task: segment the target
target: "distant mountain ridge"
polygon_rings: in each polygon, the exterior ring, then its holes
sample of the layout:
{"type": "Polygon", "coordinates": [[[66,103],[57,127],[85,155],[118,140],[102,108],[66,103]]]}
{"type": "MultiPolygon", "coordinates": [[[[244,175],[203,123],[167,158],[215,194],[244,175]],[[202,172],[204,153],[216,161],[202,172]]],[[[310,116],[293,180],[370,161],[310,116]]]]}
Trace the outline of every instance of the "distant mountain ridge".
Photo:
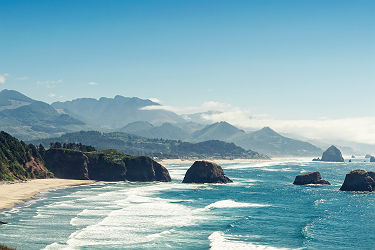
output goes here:
{"type": "Polygon", "coordinates": [[[307,142],[293,139],[283,136],[268,127],[252,132],[248,133],[224,121],[208,125],[203,128],[190,133],[176,125],[172,125],[167,129],[162,130],[162,127],[156,127],[151,124],[143,122],[137,122],[129,124],[120,131],[134,134],[149,138],[181,139],[195,143],[210,140],[220,140],[228,142],[232,142],[245,149],[252,150],[271,156],[314,156],[323,153],[321,149],[307,142]]]}
{"type": "Polygon", "coordinates": [[[64,102],[56,102],[51,105],[30,98],[14,90],[2,90],[0,94],[0,125],[2,129],[23,140],[30,140],[49,137],[58,137],[62,134],[84,130],[99,130],[109,132],[122,132],[148,138],[159,138],[173,140],[178,140],[195,143],[213,140],[219,140],[235,144],[245,149],[252,150],[271,156],[313,156],[323,153],[321,149],[307,142],[293,139],[283,136],[268,128],[252,132],[246,132],[224,121],[211,124],[205,126],[195,121],[191,115],[187,121],[183,116],[161,109],[149,108],[161,105],[148,99],[142,99],[135,97],[125,97],[117,95],[113,98],[103,97],[99,99],[89,98],[81,98],[64,102]]]}
{"type": "Polygon", "coordinates": [[[81,98],[70,101],[52,103],[52,105],[55,109],[59,110],[94,127],[112,129],[119,129],[132,122],[141,121],[146,121],[155,124],[161,124],[167,122],[173,123],[184,122],[185,120],[181,117],[173,112],[162,110],[148,110],[143,108],[150,106],[158,106],[159,104],[147,99],[142,99],[135,97],[125,97],[118,95],[113,98],[107,98],[103,97],[99,99],[87,98],[81,98]]]}
{"type": "Polygon", "coordinates": [[[67,132],[79,130],[85,128],[85,124],[79,120],[72,117],[66,114],[59,114],[54,108],[48,104],[43,102],[34,100],[16,91],[10,90],[2,90],[0,93],[0,127],[20,139],[28,139],[44,137],[53,135],[57,136],[67,132]]]}

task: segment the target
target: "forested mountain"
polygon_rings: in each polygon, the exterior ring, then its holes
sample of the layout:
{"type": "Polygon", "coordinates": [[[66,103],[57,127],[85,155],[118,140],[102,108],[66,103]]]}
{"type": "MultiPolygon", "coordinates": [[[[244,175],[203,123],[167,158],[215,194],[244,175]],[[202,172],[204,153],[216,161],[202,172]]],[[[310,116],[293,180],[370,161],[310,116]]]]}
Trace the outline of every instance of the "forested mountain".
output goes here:
{"type": "Polygon", "coordinates": [[[69,133],[57,138],[52,138],[32,141],[35,145],[40,143],[47,147],[51,142],[70,143],[80,143],[93,146],[98,149],[115,149],[127,154],[136,155],[144,155],[165,158],[189,158],[193,157],[206,158],[268,158],[251,150],[246,150],[234,144],[215,140],[207,141],[199,143],[192,143],[175,140],[157,139],[151,139],[120,132],[110,133],[102,133],[94,131],[89,131],[87,132],[83,132],[69,133]]]}
{"type": "Polygon", "coordinates": [[[37,148],[33,144],[27,145],[23,142],[2,131],[0,133],[0,180],[24,180],[30,178],[44,178],[53,176],[44,166],[43,159],[37,148]]]}

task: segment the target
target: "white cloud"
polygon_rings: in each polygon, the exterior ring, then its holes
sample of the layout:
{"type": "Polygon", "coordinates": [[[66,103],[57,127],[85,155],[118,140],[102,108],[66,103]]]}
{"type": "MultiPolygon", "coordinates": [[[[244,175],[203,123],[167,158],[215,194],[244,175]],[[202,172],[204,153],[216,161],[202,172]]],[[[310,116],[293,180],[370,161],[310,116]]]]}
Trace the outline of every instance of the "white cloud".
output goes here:
{"type": "Polygon", "coordinates": [[[63,99],[64,97],[65,96],[58,95],[54,93],[49,93],[48,96],[49,98],[56,99],[63,99]]]}
{"type": "Polygon", "coordinates": [[[156,103],[161,103],[161,101],[157,98],[148,98],[148,100],[149,100],[156,103]]]}
{"type": "Polygon", "coordinates": [[[10,75],[7,73],[3,73],[5,74],[0,75],[0,84],[5,84],[7,80],[7,77],[10,75]]]}
{"type": "Polygon", "coordinates": [[[94,86],[99,84],[98,83],[93,81],[89,81],[91,82],[88,82],[88,85],[94,86]]]}
{"type": "Polygon", "coordinates": [[[38,81],[36,82],[37,86],[41,86],[51,89],[49,88],[54,88],[59,85],[63,83],[63,80],[59,79],[61,80],[52,80],[42,81],[38,81]]]}
{"type": "Polygon", "coordinates": [[[199,106],[185,107],[159,106],[148,106],[143,109],[162,109],[172,111],[179,114],[194,113],[201,113],[200,118],[210,123],[222,121],[226,121],[240,128],[247,130],[259,129],[263,127],[268,126],[274,129],[278,132],[297,135],[308,139],[330,141],[349,141],[358,143],[375,144],[375,117],[351,117],[336,119],[323,118],[321,119],[287,120],[274,119],[268,115],[260,114],[255,114],[250,110],[234,106],[224,103],[209,101],[199,106]],[[208,111],[215,111],[213,112],[206,112],[208,111]]]}

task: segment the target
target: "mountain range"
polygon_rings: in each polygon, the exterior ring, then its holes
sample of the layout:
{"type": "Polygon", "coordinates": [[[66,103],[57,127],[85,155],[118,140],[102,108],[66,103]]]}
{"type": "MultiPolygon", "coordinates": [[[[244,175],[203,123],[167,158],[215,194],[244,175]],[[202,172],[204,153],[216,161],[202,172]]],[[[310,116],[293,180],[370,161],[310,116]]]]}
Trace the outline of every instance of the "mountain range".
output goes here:
{"type": "Polygon", "coordinates": [[[35,138],[47,137],[52,135],[56,136],[68,132],[86,129],[87,126],[81,121],[67,114],[62,114],[50,105],[44,102],[34,100],[16,91],[10,90],[2,90],[0,93],[0,128],[12,134],[18,138],[25,140],[29,140],[35,138]]]}
{"type": "Polygon", "coordinates": [[[160,109],[150,108],[160,106],[160,104],[147,99],[142,99],[135,97],[116,96],[112,98],[103,97],[99,99],[87,98],[81,98],[64,102],[57,102],[50,104],[32,99],[14,90],[2,90],[0,94],[0,128],[23,140],[27,141],[50,137],[57,138],[66,133],[81,131],[95,130],[105,132],[121,132],[151,139],[158,138],[170,140],[179,140],[194,143],[217,140],[233,143],[247,150],[252,150],[270,156],[314,156],[322,154],[322,150],[310,143],[300,140],[292,139],[281,135],[270,128],[264,128],[257,131],[247,132],[223,121],[207,125],[195,122],[192,114],[187,121],[185,117],[172,112],[160,109]]]}

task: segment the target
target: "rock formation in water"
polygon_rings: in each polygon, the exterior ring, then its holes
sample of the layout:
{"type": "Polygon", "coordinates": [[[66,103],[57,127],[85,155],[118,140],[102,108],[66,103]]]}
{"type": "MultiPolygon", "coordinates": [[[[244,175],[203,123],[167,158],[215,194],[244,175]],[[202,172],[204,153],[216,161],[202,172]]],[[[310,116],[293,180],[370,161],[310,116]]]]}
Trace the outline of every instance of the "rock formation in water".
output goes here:
{"type": "Polygon", "coordinates": [[[329,185],[331,184],[327,181],[321,178],[320,172],[316,171],[317,172],[310,172],[298,175],[295,177],[295,181],[292,183],[295,185],[301,185],[314,184],[329,185]]]}
{"type": "Polygon", "coordinates": [[[347,174],[346,175],[344,182],[339,190],[344,191],[367,191],[371,192],[375,190],[375,180],[372,178],[375,177],[375,172],[366,172],[365,170],[357,169],[358,170],[353,170],[347,174]]]}
{"type": "Polygon", "coordinates": [[[183,183],[228,183],[232,182],[224,173],[223,169],[218,165],[215,163],[207,161],[195,161],[193,165],[188,169],[183,180],[183,183]]]}
{"type": "Polygon", "coordinates": [[[375,162],[375,157],[373,156],[370,157],[370,162],[375,162]]]}
{"type": "Polygon", "coordinates": [[[321,159],[317,158],[318,159],[313,159],[313,161],[317,161],[334,162],[344,162],[344,158],[343,158],[340,150],[336,147],[332,145],[332,146],[327,149],[323,154],[321,159]]]}

